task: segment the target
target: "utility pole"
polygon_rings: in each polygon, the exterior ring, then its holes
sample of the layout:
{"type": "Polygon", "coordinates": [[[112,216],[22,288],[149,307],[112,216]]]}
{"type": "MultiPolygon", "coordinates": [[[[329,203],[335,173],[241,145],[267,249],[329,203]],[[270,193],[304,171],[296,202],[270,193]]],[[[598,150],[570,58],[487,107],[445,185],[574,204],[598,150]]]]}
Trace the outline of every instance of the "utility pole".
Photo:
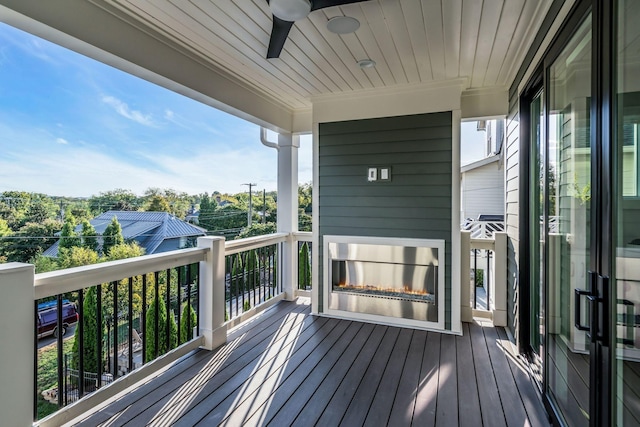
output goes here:
{"type": "Polygon", "coordinates": [[[246,183],[241,185],[245,185],[249,187],[249,200],[248,219],[248,226],[246,227],[251,227],[252,223],[252,188],[258,184],[254,183],[246,183]]]}

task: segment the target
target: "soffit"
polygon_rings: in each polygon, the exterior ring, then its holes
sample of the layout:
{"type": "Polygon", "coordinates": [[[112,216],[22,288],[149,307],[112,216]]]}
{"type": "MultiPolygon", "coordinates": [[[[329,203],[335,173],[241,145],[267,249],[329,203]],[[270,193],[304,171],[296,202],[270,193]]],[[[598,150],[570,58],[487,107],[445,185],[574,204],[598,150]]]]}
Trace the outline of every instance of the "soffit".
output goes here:
{"type": "Polygon", "coordinates": [[[188,52],[209,66],[235,76],[253,91],[294,111],[308,109],[312,98],[374,89],[436,84],[462,78],[466,79],[466,88],[505,87],[509,85],[549,5],[550,0],[375,0],[314,11],[306,18],[295,23],[280,57],[276,59],[265,59],[272,22],[267,0],[176,0],[166,1],[144,0],[93,0],[94,4],[101,6],[154,36],[188,52]],[[360,30],[348,35],[336,35],[325,29],[328,18],[341,15],[353,16],[361,22],[360,30]],[[357,66],[356,60],[370,58],[376,61],[377,67],[363,70],[357,66]]]}

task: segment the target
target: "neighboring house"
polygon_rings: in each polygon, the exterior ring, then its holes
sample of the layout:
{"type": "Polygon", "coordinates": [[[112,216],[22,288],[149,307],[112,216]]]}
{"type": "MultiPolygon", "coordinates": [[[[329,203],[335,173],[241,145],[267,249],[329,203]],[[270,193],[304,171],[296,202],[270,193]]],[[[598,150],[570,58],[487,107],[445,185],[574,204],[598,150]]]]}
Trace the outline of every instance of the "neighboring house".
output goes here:
{"type": "MultiPolygon", "coordinates": [[[[122,229],[122,233],[125,241],[135,241],[145,250],[145,254],[151,254],[165,252],[195,245],[195,238],[206,235],[206,230],[181,220],[170,214],[165,212],[110,211],[109,211],[94,218],[90,222],[96,230],[98,234],[102,234],[111,222],[113,217],[117,217],[122,229]]],[[[44,256],[57,257],[59,244],[58,241],[43,253],[44,256]]],[[[81,226],[77,226],[76,231],[81,231],[81,226]]]]}
{"type": "Polygon", "coordinates": [[[461,167],[461,219],[477,219],[481,215],[504,215],[505,200],[504,195],[504,171],[500,153],[499,153],[471,163],[461,167]]]}

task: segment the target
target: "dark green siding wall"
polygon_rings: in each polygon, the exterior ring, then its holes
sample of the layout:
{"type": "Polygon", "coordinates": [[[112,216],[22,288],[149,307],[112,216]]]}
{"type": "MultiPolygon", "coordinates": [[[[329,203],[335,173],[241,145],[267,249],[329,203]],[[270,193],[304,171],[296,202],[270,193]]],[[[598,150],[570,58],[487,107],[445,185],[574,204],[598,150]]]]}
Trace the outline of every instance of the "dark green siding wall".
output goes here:
{"type": "MultiPolygon", "coordinates": [[[[330,123],[320,123],[319,128],[319,229],[321,249],[324,235],[345,235],[442,239],[446,241],[446,286],[445,316],[447,329],[451,328],[451,246],[452,116],[450,112],[330,123]],[[391,182],[367,182],[368,167],[391,167],[391,182]]],[[[320,249],[320,265],[324,265],[320,249]]],[[[320,270],[320,283],[322,283],[322,270],[320,270]]]]}

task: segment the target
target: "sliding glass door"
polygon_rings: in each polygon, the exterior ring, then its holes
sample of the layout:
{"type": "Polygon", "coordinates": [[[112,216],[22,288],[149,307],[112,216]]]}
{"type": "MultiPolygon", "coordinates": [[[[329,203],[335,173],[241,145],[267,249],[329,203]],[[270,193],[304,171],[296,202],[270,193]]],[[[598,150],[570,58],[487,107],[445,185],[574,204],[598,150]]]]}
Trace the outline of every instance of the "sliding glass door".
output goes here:
{"type": "Polygon", "coordinates": [[[591,106],[591,19],[589,15],[582,23],[557,56],[546,68],[546,137],[544,143],[544,237],[544,278],[546,349],[545,360],[546,394],[567,426],[588,426],[589,416],[590,363],[588,338],[585,330],[588,326],[586,299],[580,297],[590,289],[588,272],[590,268],[591,165],[592,155],[590,112],[591,106]]]}
{"type": "Polygon", "coordinates": [[[564,28],[546,54],[529,95],[523,95],[523,109],[526,113],[529,145],[527,210],[528,268],[528,294],[530,305],[526,333],[534,368],[541,368],[540,383],[549,411],[562,426],[640,426],[640,24],[640,2],[636,0],[579,1],[564,28]]]}
{"type": "Polygon", "coordinates": [[[640,5],[638,1],[618,0],[615,20],[617,48],[615,57],[616,81],[615,139],[613,143],[613,161],[615,174],[613,178],[614,210],[612,255],[614,272],[612,289],[614,293],[612,315],[613,333],[612,406],[613,426],[640,426],[640,172],[639,142],[640,138],[640,26],[640,5]]]}

